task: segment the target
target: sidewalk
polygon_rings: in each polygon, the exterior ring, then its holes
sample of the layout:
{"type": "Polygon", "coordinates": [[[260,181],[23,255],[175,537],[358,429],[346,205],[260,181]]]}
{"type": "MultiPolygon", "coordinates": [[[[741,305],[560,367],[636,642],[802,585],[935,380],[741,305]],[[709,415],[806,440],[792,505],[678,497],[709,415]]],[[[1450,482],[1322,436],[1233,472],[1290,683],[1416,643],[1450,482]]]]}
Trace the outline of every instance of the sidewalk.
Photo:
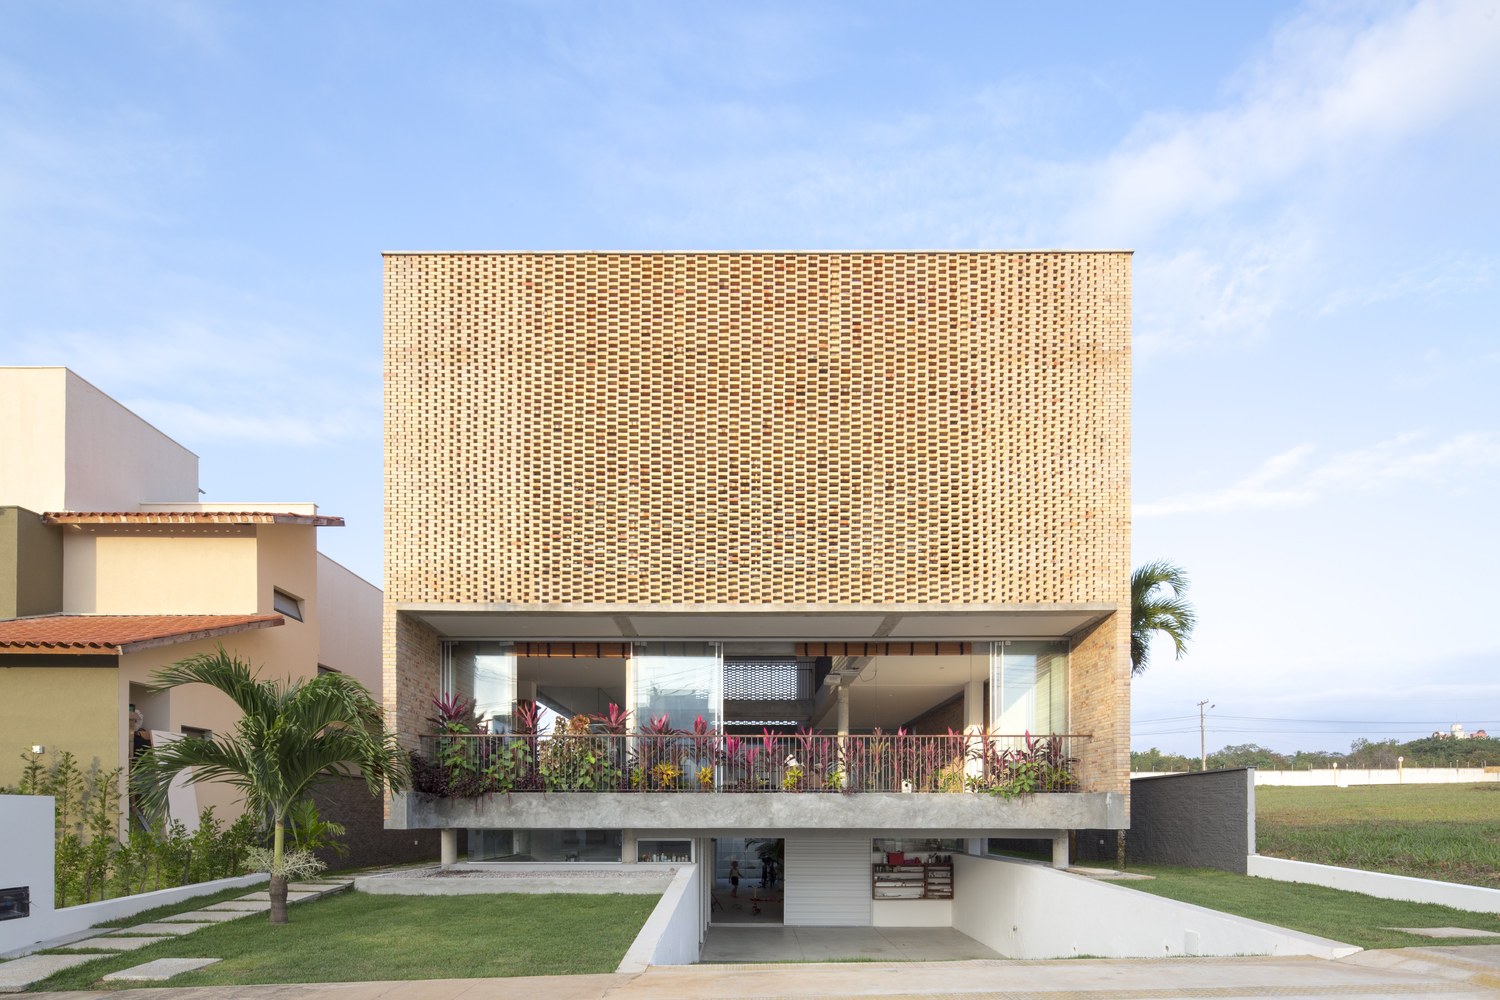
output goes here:
{"type": "MultiPolygon", "coordinates": [[[[1500,997],[1500,945],[1465,948],[1407,949],[1363,953],[1337,962],[1308,958],[1280,958],[939,962],[654,967],[640,974],[370,983],[140,989],[129,992],[128,1000],[518,1000],[726,1000],[826,1000],[849,997],[876,997],[892,1000],[955,996],[969,1000],[1097,1000],[1208,997],[1224,1000],[1255,997],[1304,998],[1336,997],[1377,1000],[1404,995],[1446,1000],[1500,997]]],[[[56,993],[57,1000],[112,995],[96,993],[56,993]]]]}

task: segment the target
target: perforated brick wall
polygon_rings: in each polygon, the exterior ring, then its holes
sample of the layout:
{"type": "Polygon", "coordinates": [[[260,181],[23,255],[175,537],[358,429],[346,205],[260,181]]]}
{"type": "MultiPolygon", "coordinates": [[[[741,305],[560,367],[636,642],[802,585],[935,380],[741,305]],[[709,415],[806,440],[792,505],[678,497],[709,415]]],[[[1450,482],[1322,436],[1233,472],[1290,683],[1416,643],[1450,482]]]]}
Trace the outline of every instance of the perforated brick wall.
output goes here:
{"type": "Polygon", "coordinates": [[[414,254],[386,256],[387,597],[398,603],[1007,603],[1125,601],[1129,557],[1129,255],[1125,253],[949,253],[414,254]]]}

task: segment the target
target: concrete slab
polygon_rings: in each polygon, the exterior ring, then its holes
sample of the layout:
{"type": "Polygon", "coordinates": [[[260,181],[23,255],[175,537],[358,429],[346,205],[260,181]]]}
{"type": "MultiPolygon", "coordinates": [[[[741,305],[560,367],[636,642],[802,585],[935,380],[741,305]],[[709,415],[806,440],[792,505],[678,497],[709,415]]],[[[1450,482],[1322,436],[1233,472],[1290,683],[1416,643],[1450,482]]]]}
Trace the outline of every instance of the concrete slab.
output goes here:
{"type": "Polygon", "coordinates": [[[222,961],[217,958],[164,958],[149,962],[102,976],[103,981],[160,981],[222,961]]]}
{"type": "MultiPolygon", "coordinates": [[[[263,902],[269,903],[270,899],[269,891],[248,894],[230,902],[248,901],[263,902]]],[[[317,892],[296,892],[288,891],[288,903],[295,903],[310,898],[316,898],[321,894],[317,892]]]]}
{"type": "Polygon", "coordinates": [[[120,952],[136,950],[169,939],[165,936],[119,937],[112,936],[99,936],[62,946],[64,950],[77,951],[108,952],[120,952]]]}
{"type": "Polygon", "coordinates": [[[100,958],[98,954],[82,955],[31,955],[0,963],[0,993],[17,993],[25,991],[29,986],[59,971],[100,958]]]}
{"type": "Polygon", "coordinates": [[[234,911],[263,912],[269,910],[270,906],[269,901],[234,900],[230,900],[204,907],[208,911],[234,911]]]}
{"type": "Polygon", "coordinates": [[[1000,954],[952,928],[799,927],[743,925],[710,927],[700,958],[702,963],[766,963],[844,961],[949,961],[971,959],[999,959],[1000,954]]]}
{"type": "Polygon", "coordinates": [[[192,911],[168,917],[161,918],[166,922],[190,922],[197,923],[226,921],[248,916],[257,911],[247,910],[215,910],[205,909],[192,911]]]}
{"type": "Polygon", "coordinates": [[[1392,927],[1387,929],[1428,938],[1493,938],[1500,939],[1500,932],[1495,932],[1478,929],[1455,927],[1392,927]]]}
{"type": "Polygon", "coordinates": [[[211,926],[209,922],[192,923],[180,922],[175,923],[157,922],[151,922],[117,930],[112,932],[112,936],[167,935],[177,936],[187,934],[207,926],[211,926]]]}

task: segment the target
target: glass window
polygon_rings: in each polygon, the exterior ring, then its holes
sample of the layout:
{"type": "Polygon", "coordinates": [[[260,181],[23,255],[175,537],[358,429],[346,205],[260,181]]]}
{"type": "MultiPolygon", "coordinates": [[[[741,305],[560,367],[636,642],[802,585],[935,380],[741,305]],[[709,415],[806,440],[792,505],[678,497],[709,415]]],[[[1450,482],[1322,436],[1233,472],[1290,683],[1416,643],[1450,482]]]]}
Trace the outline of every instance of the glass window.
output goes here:
{"type": "Polygon", "coordinates": [[[512,644],[500,642],[463,641],[449,643],[444,647],[443,693],[474,699],[476,713],[482,732],[506,732],[512,729],[514,705],[517,694],[517,662],[512,644]]]}
{"type": "Polygon", "coordinates": [[[471,829],[468,833],[468,856],[471,861],[533,862],[621,862],[622,830],[521,830],[471,829]]]}
{"type": "Polygon", "coordinates": [[[718,727],[722,722],[723,670],[721,648],[715,643],[642,643],[635,645],[630,663],[633,690],[632,721],[634,726],[644,728],[656,719],[666,715],[672,727],[690,730],[700,715],[709,727],[718,727]]]}
{"type": "Polygon", "coordinates": [[[1067,643],[1063,641],[1029,641],[1014,640],[994,643],[992,656],[991,705],[992,730],[1006,735],[1062,733],[1067,732],[1067,643]]]}
{"type": "Polygon", "coordinates": [[[637,862],[690,862],[692,858],[692,842],[688,840],[642,840],[637,842],[637,862]]]}

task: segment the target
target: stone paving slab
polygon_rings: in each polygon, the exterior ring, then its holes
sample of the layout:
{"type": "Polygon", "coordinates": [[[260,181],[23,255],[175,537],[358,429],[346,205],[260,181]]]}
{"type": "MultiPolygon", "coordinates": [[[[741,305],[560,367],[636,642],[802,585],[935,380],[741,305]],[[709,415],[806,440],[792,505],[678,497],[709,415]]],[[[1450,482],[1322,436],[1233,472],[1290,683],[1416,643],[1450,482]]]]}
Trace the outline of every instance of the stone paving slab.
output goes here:
{"type": "Polygon", "coordinates": [[[1478,929],[1454,927],[1393,927],[1388,929],[1423,937],[1434,938],[1500,938],[1500,932],[1495,932],[1478,929]]]}
{"type": "Polygon", "coordinates": [[[217,958],[163,958],[102,976],[104,981],[160,981],[222,961],[217,958]]]}
{"type": "MultiPolygon", "coordinates": [[[[230,902],[249,901],[270,902],[270,895],[267,891],[248,894],[230,902]]],[[[318,892],[294,892],[288,891],[288,903],[298,902],[310,898],[315,898],[322,894],[318,892]]]]}
{"type": "Polygon", "coordinates": [[[100,936],[60,946],[61,950],[104,952],[119,952],[135,950],[169,939],[164,936],[124,937],[100,936]]]}
{"type": "Polygon", "coordinates": [[[191,922],[195,923],[214,922],[221,922],[248,916],[255,911],[241,910],[211,910],[205,909],[186,912],[161,919],[168,922],[191,922]]]}
{"type": "Polygon", "coordinates": [[[208,906],[204,909],[211,912],[230,911],[262,912],[269,909],[270,905],[269,901],[234,900],[230,900],[208,906]]]}
{"type": "Polygon", "coordinates": [[[97,954],[81,955],[30,955],[0,963],[0,993],[19,993],[34,983],[64,969],[70,968],[100,958],[97,954]]]}
{"type": "Polygon", "coordinates": [[[211,925],[211,922],[193,923],[180,922],[174,923],[152,922],[115,930],[112,935],[124,936],[139,935],[183,935],[211,925]]]}

